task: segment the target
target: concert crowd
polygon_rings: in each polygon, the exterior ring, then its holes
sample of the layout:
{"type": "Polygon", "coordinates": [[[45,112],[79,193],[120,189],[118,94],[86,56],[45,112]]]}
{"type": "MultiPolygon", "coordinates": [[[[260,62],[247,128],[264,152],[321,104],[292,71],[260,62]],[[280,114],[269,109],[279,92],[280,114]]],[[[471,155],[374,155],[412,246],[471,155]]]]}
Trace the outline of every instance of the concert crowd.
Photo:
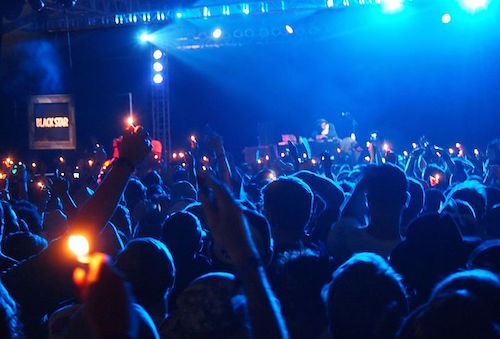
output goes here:
{"type": "Polygon", "coordinates": [[[403,152],[394,152],[388,144],[373,138],[361,146],[353,144],[350,151],[324,152],[315,158],[303,145],[288,141],[281,152],[259,155],[253,163],[239,163],[227,152],[222,137],[214,133],[201,138],[191,137],[185,150],[169,155],[169,162],[153,150],[148,133],[140,126],[130,126],[118,141],[112,158],[97,144],[92,152],[72,159],[61,156],[48,165],[37,159],[21,159],[5,154],[1,164],[0,245],[0,338],[383,338],[500,338],[500,139],[493,140],[483,149],[470,149],[458,143],[451,148],[434,145],[423,138],[403,152]]]}

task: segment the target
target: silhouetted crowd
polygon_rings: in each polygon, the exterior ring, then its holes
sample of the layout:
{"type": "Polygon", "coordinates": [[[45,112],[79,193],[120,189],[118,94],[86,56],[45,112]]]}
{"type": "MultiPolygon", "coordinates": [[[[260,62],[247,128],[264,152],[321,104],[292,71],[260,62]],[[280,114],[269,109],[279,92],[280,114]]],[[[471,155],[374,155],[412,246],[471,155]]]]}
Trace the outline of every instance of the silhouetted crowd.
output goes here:
{"type": "Polygon", "coordinates": [[[7,158],[2,164],[0,179],[1,202],[0,209],[0,338],[381,338],[500,338],[500,139],[492,140],[484,151],[469,151],[460,143],[448,151],[424,141],[413,145],[412,152],[394,153],[387,146],[374,140],[367,143],[367,156],[356,161],[339,161],[326,152],[316,161],[301,156],[293,143],[289,143],[286,154],[250,164],[236,163],[225,148],[221,137],[213,133],[201,142],[192,137],[189,149],[168,162],[152,150],[151,141],[143,127],[129,127],[118,141],[113,159],[109,159],[99,144],[93,153],[71,163],[69,159],[59,158],[55,169],[40,162],[7,158]],[[73,236],[86,238],[88,247],[77,253],[69,245],[73,236]]]}

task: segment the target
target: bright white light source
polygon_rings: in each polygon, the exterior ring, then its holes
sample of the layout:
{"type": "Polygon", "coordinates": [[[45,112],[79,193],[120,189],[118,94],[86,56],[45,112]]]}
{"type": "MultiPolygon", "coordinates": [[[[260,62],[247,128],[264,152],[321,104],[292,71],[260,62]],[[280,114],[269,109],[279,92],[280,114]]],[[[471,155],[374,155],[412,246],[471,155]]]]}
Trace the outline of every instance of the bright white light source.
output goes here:
{"type": "Polygon", "coordinates": [[[177,12],[176,15],[177,18],[180,19],[182,18],[182,13],[181,12],[177,12]]]}
{"type": "Polygon", "coordinates": [[[145,43],[146,42],[153,42],[155,40],[153,35],[151,34],[149,34],[145,32],[140,35],[140,41],[145,43]]]}
{"type": "Polygon", "coordinates": [[[73,235],[68,238],[68,245],[70,249],[75,255],[80,257],[87,256],[89,252],[89,245],[88,241],[84,236],[80,235],[73,235]]]}
{"type": "Polygon", "coordinates": [[[156,60],[160,59],[163,55],[162,51],[157,49],[157,51],[156,49],[153,53],[153,58],[156,60]]]}
{"type": "Polygon", "coordinates": [[[287,24],[285,27],[286,31],[290,34],[293,34],[294,32],[293,28],[289,25],[287,24]]]}
{"type": "Polygon", "coordinates": [[[462,6],[463,7],[467,10],[471,12],[475,12],[479,10],[485,9],[489,4],[489,0],[461,0],[462,6]]]}
{"type": "Polygon", "coordinates": [[[445,13],[442,17],[442,19],[441,19],[443,24],[447,24],[451,22],[451,15],[449,13],[445,13]]]}
{"type": "Polygon", "coordinates": [[[161,72],[163,69],[163,65],[159,62],[155,62],[153,65],[153,67],[154,71],[159,72],[161,72]]]}
{"type": "Polygon", "coordinates": [[[213,30],[212,35],[214,39],[218,39],[221,38],[222,34],[222,30],[219,28],[217,28],[213,30]]]}
{"type": "Polygon", "coordinates": [[[158,73],[154,75],[153,80],[154,83],[158,84],[162,83],[164,79],[163,78],[162,74],[158,73]]]}
{"type": "Polygon", "coordinates": [[[382,1],[383,5],[383,8],[384,12],[390,13],[394,13],[402,10],[403,6],[403,0],[384,0],[382,1]]]}

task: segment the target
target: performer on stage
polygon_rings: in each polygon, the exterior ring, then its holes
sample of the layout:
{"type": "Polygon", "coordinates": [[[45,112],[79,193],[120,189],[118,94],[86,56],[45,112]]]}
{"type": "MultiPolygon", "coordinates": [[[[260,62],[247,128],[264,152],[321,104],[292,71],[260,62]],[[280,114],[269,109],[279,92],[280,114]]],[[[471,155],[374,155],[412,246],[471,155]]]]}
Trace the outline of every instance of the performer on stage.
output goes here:
{"type": "Polygon", "coordinates": [[[324,119],[320,119],[319,121],[318,119],[318,125],[320,129],[320,133],[316,133],[315,137],[316,141],[326,141],[339,138],[336,132],[334,124],[329,122],[328,121],[324,119]]]}

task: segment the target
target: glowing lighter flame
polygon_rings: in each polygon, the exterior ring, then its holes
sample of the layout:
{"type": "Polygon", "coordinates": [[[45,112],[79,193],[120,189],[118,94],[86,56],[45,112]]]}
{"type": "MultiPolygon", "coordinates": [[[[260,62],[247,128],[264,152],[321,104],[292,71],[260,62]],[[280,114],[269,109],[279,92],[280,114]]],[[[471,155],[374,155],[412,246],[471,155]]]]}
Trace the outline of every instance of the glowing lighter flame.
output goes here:
{"type": "Polygon", "coordinates": [[[85,236],[81,235],[73,235],[68,237],[68,245],[71,251],[78,257],[84,257],[88,256],[89,252],[89,243],[85,236]]]}

